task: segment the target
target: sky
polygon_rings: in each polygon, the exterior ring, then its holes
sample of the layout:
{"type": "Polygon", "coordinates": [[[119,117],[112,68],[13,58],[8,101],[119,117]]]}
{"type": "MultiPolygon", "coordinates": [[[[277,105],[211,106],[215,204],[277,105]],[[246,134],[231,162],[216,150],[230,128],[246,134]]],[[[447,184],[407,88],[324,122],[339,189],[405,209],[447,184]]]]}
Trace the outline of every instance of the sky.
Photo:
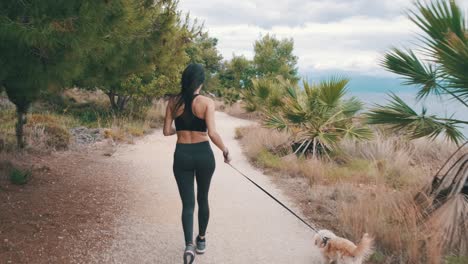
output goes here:
{"type": "MultiPolygon", "coordinates": [[[[456,102],[442,98],[432,97],[423,101],[415,101],[416,87],[402,86],[402,80],[382,68],[379,63],[386,51],[393,47],[414,47],[418,44],[417,37],[420,33],[408,18],[406,11],[413,7],[413,0],[209,0],[180,0],[179,7],[183,12],[190,12],[192,18],[197,18],[204,23],[211,36],[218,39],[218,49],[227,61],[234,54],[253,58],[253,43],[267,33],[273,34],[280,38],[293,38],[295,45],[294,53],[298,58],[299,75],[314,80],[320,80],[332,75],[348,76],[351,80],[349,88],[351,96],[357,96],[367,104],[386,104],[388,97],[381,93],[395,92],[419,112],[425,105],[431,113],[448,117],[454,114],[455,118],[468,120],[468,113],[465,107],[456,102]]],[[[468,0],[456,0],[464,11],[468,14],[468,0]]],[[[463,131],[468,136],[468,125],[463,131]]]]}
{"type": "MultiPolygon", "coordinates": [[[[253,58],[253,42],[269,32],[280,38],[293,38],[295,43],[295,55],[299,57],[298,65],[300,74],[304,76],[314,75],[318,76],[332,72],[344,73],[350,75],[361,75],[379,78],[393,76],[379,66],[379,61],[387,50],[392,47],[414,47],[418,30],[409,20],[405,14],[405,10],[412,7],[412,0],[274,0],[180,0],[180,9],[203,21],[211,36],[216,37],[219,41],[218,49],[225,59],[230,59],[234,53],[238,55],[244,55],[249,58],[253,58]]],[[[468,0],[457,0],[465,11],[468,7],[468,0]]]]}

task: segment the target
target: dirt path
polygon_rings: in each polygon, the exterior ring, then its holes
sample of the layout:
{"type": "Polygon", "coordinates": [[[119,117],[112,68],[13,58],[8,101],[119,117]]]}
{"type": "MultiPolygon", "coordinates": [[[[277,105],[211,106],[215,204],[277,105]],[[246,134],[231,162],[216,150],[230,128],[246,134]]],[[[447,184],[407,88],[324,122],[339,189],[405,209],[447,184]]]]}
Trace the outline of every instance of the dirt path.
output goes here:
{"type": "MultiPolygon", "coordinates": [[[[285,263],[304,264],[319,263],[319,254],[313,246],[312,238],[313,233],[300,222],[223,162],[220,151],[215,149],[217,168],[211,185],[210,198],[211,217],[207,233],[207,253],[196,258],[196,263],[285,263]]],[[[127,208],[117,220],[115,228],[116,233],[109,249],[93,256],[94,262],[117,263],[181,263],[184,244],[180,217],[181,204],[172,171],[173,154],[176,137],[164,138],[159,130],[134,145],[126,146],[119,149],[112,159],[117,163],[125,167],[128,175],[127,188],[129,194],[122,207],[127,208]]],[[[253,178],[282,200],[290,203],[280,190],[276,189],[266,176],[252,167],[241,153],[241,148],[234,138],[235,128],[239,126],[248,125],[249,121],[239,119],[217,112],[217,123],[218,129],[233,155],[233,164],[253,178]]]]}

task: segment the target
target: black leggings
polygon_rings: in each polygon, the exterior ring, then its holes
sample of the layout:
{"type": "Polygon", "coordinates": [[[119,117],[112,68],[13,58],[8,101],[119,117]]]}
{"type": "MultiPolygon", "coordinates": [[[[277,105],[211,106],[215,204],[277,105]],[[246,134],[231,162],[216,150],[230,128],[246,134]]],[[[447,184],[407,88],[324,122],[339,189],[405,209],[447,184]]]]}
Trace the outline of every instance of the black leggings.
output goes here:
{"type": "Polygon", "coordinates": [[[173,170],[178,187],[183,206],[182,215],[182,219],[185,241],[187,245],[193,243],[193,217],[195,204],[194,183],[194,177],[196,178],[197,184],[198,219],[199,229],[199,235],[204,236],[207,228],[209,217],[208,195],[211,179],[215,169],[215,160],[209,141],[192,144],[185,144],[177,143],[174,156],[173,170]]]}

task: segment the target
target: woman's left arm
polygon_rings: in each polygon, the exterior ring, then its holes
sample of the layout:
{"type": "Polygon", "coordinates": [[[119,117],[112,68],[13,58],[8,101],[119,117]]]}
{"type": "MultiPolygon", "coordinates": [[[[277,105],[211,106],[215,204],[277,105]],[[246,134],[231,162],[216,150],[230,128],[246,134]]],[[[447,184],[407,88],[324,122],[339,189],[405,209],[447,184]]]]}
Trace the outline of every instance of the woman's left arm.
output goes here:
{"type": "Polygon", "coordinates": [[[172,125],[173,120],[172,111],[172,107],[173,101],[171,100],[169,100],[168,104],[167,104],[165,117],[163,131],[164,136],[170,136],[176,134],[176,130],[175,129],[172,125]]]}

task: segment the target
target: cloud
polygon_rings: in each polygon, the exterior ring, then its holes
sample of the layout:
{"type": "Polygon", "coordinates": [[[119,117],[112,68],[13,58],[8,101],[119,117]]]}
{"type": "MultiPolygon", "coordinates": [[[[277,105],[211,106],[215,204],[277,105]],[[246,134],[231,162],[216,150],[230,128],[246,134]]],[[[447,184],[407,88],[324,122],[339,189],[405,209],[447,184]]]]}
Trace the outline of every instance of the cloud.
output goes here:
{"type": "MultiPolygon", "coordinates": [[[[383,75],[387,74],[379,65],[379,61],[386,50],[393,46],[411,46],[416,37],[417,28],[407,19],[404,12],[410,7],[413,0],[279,0],[272,1],[262,0],[240,0],[236,1],[228,0],[181,0],[180,5],[182,10],[191,12],[193,16],[205,21],[206,26],[212,36],[219,39],[219,49],[225,59],[230,59],[233,53],[253,58],[253,42],[268,33],[274,34],[280,38],[293,38],[295,42],[295,53],[299,58],[299,67],[301,73],[336,70],[371,75],[383,75]]],[[[468,0],[458,0],[462,7],[468,7],[468,0]]]]}
{"type": "Polygon", "coordinates": [[[401,15],[405,7],[409,6],[412,0],[314,0],[241,0],[237,1],[227,0],[182,0],[180,4],[183,10],[191,10],[195,15],[204,19],[210,24],[217,25],[229,25],[242,24],[255,25],[267,29],[280,25],[295,26],[299,26],[303,25],[307,22],[321,22],[326,23],[341,20],[354,15],[358,14],[369,17],[382,18],[388,18],[401,15]]]}
{"type": "Polygon", "coordinates": [[[365,72],[374,72],[383,51],[393,43],[397,44],[393,39],[409,39],[412,26],[405,17],[400,16],[392,20],[386,20],[362,17],[353,17],[337,22],[324,24],[320,23],[307,23],[303,26],[294,27],[278,26],[267,30],[260,27],[243,24],[232,26],[214,26],[209,29],[212,36],[219,36],[219,48],[227,59],[231,58],[232,53],[243,54],[251,58],[253,57],[253,42],[262,35],[269,33],[275,34],[278,38],[293,38],[295,42],[295,53],[299,58],[299,67],[302,73],[311,70],[325,70],[336,69],[365,72]]]}

